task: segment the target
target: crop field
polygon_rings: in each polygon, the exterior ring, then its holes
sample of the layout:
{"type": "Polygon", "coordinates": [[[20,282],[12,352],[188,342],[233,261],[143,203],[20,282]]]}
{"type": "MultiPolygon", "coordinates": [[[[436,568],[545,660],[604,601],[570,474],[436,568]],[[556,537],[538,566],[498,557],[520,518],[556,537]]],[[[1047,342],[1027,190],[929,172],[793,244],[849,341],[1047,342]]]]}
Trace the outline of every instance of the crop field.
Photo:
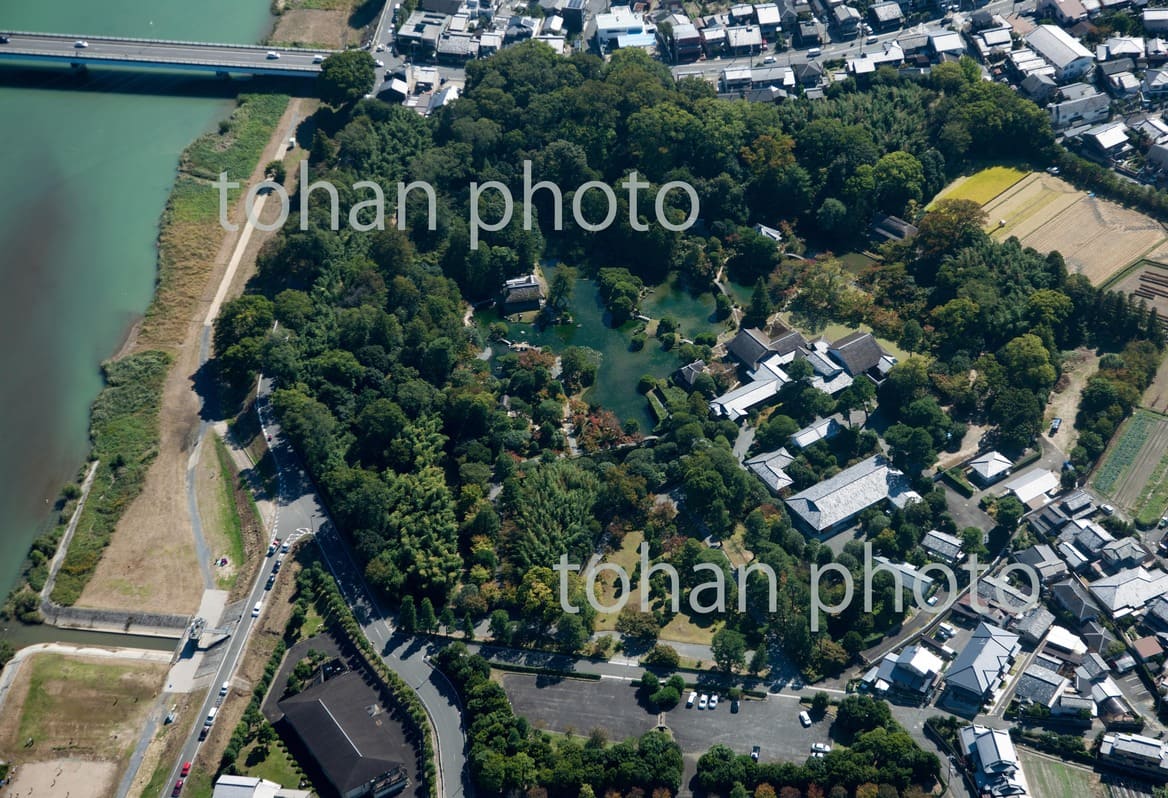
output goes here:
{"type": "Polygon", "coordinates": [[[1012,167],[1002,166],[993,166],[971,175],[958,178],[941,192],[938,198],[971,200],[983,206],[1030,174],[1029,173],[1012,167]]]}
{"type": "Polygon", "coordinates": [[[1168,418],[1145,410],[1139,409],[1125,424],[1105,455],[1105,459],[1094,475],[1092,482],[1096,490],[1107,495],[1123,508],[1134,511],[1141,505],[1154,501],[1160,490],[1165,471],[1161,466],[1168,443],[1168,418]],[[1158,472],[1161,479],[1155,480],[1158,472]]]}
{"type": "Polygon", "coordinates": [[[1020,749],[1022,767],[1033,795],[1037,798],[1064,798],[1071,796],[1078,798],[1103,798],[1106,794],[1098,774],[1088,769],[1068,764],[1049,757],[1040,756],[1024,749],[1020,749]]]}
{"type": "Polygon", "coordinates": [[[1161,245],[1168,237],[1163,226],[1150,218],[1109,201],[1090,196],[1058,178],[1044,173],[1032,173],[998,195],[984,206],[990,232],[998,241],[1015,235],[1024,245],[1042,252],[1058,251],[1065,257],[1069,271],[1086,275],[1094,285],[1101,285],[1121,270],[1161,245]]]}

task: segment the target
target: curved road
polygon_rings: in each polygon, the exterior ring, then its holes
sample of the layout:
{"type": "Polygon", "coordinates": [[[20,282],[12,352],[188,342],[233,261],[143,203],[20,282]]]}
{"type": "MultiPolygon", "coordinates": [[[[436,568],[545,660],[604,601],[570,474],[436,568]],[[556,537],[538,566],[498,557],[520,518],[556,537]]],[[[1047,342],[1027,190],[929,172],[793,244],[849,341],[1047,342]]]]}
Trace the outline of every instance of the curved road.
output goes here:
{"type": "Polygon", "coordinates": [[[278,477],[277,518],[273,535],[282,539],[305,530],[314,535],[327,563],[337,580],[343,595],[368,638],[381,653],[385,662],[415,690],[428,713],[437,741],[439,795],[448,798],[474,795],[466,764],[465,748],[466,742],[458,699],[452,686],[428,661],[430,646],[427,642],[397,633],[389,616],[373,598],[348,547],[331,521],[310,479],[303,470],[298,456],[283,434],[270,409],[271,379],[260,378],[257,409],[277,465],[278,477]]]}

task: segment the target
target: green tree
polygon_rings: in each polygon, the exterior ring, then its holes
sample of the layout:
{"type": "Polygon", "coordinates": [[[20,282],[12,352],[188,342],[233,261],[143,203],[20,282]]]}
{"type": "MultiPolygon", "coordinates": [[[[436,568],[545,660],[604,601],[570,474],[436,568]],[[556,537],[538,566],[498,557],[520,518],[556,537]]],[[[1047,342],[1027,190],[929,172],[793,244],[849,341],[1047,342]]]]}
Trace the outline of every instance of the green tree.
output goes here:
{"type": "Polygon", "coordinates": [[[321,72],[317,79],[318,95],[323,102],[337,108],[351,105],[373,91],[376,79],[376,66],[373,58],[367,51],[355,49],[332,54],[321,63],[321,72]]]}
{"type": "Polygon", "coordinates": [[[434,607],[429,597],[424,597],[421,601],[419,607],[417,621],[418,629],[424,633],[429,634],[435,631],[437,624],[437,620],[434,607]]]}
{"type": "Polygon", "coordinates": [[[753,290],[750,303],[743,316],[741,326],[745,328],[754,327],[765,327],[768,319],[774,309],[764,280],[761,276],[756,282],[753,290]]]}
{"type": "Polygon", "coordinates": [[[413,597],[407,594],[402,600],[399,608],[398,621],[399,628],[406,634],[412,634],[419,629],[417,611],[413,597]]]}
{"type": "Polygon", "coordinates": [[[724,627],[715,634],[712,640],[711,647],[714,660],[718,667],[727,673],[731,673],[745,666],[745,655],[746,649],[745,638],[735,630],[724,627]]]}

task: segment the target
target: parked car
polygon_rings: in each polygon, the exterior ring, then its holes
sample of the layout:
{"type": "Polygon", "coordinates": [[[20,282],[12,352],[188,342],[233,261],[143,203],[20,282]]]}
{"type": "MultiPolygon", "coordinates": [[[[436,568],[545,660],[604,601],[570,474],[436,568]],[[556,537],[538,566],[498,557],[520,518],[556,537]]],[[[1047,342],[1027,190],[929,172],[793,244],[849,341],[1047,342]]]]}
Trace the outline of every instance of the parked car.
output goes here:
{"type": "Polygon", "coordinates": [[[1061,417],[1055,417],[1051,423],[1050,430],[1050,434],[1052,435],[1056,434],[1061,427],[1062,421],[1061,417]]]}
{"type": "Polygon", "coordinates": [[[1163,528],[1168,527],[1168,516],[1164,516],[1159,519],[1158,526],[1159,528],[1163,528]]]}
{"type": "Polygon", "coordinates": [[[712,710],[715,709],[718,703],[718,695],[714,694],[710,696],[708,708],[712,710]]]}
{"type": "Polygon", "coordinates": [[[1115,513],[1115,509],[1112,505],[1108,504],[1102,504],[1099,508],[1101,512],[1105,515],[1110,516],[1115,513]]]}
{"type": "Polygon", "coordinates": [[[832,751],[832,747],[830,744],[819,742],[811,744],[811,752],[825,753],[832,751]]]}
{"type": "Polygon", "coordinates": [[[806,710],[799,712],[799,719],[801,723],[804,727],[809,727],[813,724],[810,716],[806,710]]]}
{"type": "Polygon", "coordinates": [[[705,694],[701,694],[698,703],[698,710],[704,710],[708,707],[709,701],[709,697],[705,694]]]}
{"type": "Polygon", "coordinates": [[[690,693],[690,694],[686,703],[686,708],[692,708],[697,700],[698,698],[698,692],[694,691],[690,693]]]}
{"type": "Polygon", "coordinates": [[[730,710],[732,714],[737,714],[740,708],[740,704],[738,699],[732,699],[731,704],[731,710],[730,710]]]}
{"type": "Polygon", "coordinates": [[[760,753],[760,746],[754,745],[751,750],[750,756],[756,763],[759,759],[760,753]]]}

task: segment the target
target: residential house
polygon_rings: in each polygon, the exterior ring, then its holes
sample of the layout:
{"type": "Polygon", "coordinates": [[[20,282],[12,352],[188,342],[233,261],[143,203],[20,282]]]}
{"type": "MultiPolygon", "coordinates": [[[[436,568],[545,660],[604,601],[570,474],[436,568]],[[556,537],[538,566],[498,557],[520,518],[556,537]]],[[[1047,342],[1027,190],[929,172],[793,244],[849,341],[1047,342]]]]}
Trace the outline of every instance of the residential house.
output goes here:
{"type": "Polygon", "coordinates": [[[1028,612],[1014,625],[1014,630],[1021,636],[1022,640],[1030,644],[1037,644],[1050,630],[1054,622],[1054,615],[1044,607],[1039,604],[1028,612]]]}
{"type": "Polygon", "coordinates": [[[855,36],[858,32],[862,17],[859,10],[849,5],[841,4],[832,9],[832,19],[841,37],[850,38],[855,36]]]}
{"type": "Polygon", "coordinates": [[[1066,563],[1059,557],[1049,545],[1041,544],[1013,553],[1015,561],[1033,568],[1043,583],[1047,583],[1067,577],[1068,571],[1066,563]]]}
{"type": "Polygon", "coordinates": [[[878,554],[872,559],[875,564],[871,570],[873,578],[877,572],[890,573],[901,587],[902,591],[909,591],[914,595],[926,596],[933,586],[933,579],[909,563],[898,563],[878,554]]]}
{"type": "Polygon", "coordinates": [[[1055,584],[1050,587],[1051,596],[1056,603],[1068,612],[1077,623],[1082,624],[1099,618],[1099,611],[1095,602],[1087,591],[1078,580],[1072,578],[1055,584]]]}
{"type": "Polygon", "coordinates": [[[754,6],[755,19],[760,28],[764,37],[771,40],[781,29],[781,14],[778,5],[774,3],[762,3],[754,6]]]}
{"type": "Polygon", "coordinates": [[[756,26],[750,25],[748,26],[735,26],[726,28],[727,41],[726,46],[730,53],[735,56],[742,56],[760,53],[763,45],[762,31],[756,26]]]}
{"type": "Polygon", "coordinates": [[[617,43],[618,38],[622,36],[639,35],[648,32],[652,33],[653,29],[647,27],[643,18],[632,10],[629,6],[612,6],[608,12],[595,15],[596,30],[595,37],[601,52],[609,52],[617,43]]]}
{"type": "Polygon", "coordinates": [[[1100,604],[1115,618],[1122,618],[1129,615],[1142,612],[1147,604],[1168,592],[1168,573],[1159,570],[1151,571],[1141,566],[1134,568],[1130,568],[1096,580],[1089,585],[1090,592],[1100,604]]]}
{"type": "Polygon", "coordinates": [[[1127,125],[1122,121],[1118,120],[1113,122],[1101,124],[1091,128],[1082,134],[1082,139],[1092,151],[1101,157],[1110,160],[1116,160],[1132,150],[1127,134],[1127,125]]]}
{"type": "Polygon", "coordinates": [[[982,622],[975,630],[972,636],[945,674],[945,680],[948,691],[961,701],[979,706],[986,701],[998,681],[1007,670],[1021,650],[1018,636],[1001,628],[982,622]]]}
{"type": "Polygon", "coordinates": [[[1159,739],[1135,734],[1119,733],[1109,733],[1104,735],[1100,744],[1098,755],[1099,763],[1127,774],[1134,773],[1151,778],[1157,781],[1168,781],[1168,743],[1159,739]]]}
{"type": "Polygon", "coordinates": [[[1168,70],[1162,69],[1150,69],[1145,72],[1141,87],[1141,91],[1144,96],[1150,100],[1158,100],[1162,99],[1168,95],[1168,70]]]}
{"type": "Polygon", "coordinates": [[[1026,44],[1054,67],[1056,78],[1061,83],[1073,82],[1082,78],[1089,72],[1094,62],[1093,55],[1079,41],[1057,26],[1051,25],[1040,25],[1026,37],[1026,44]]]}
{"type": "Polygon", "coordinates": [[[1102,549],[1102,558],[1104,565],[1113,570],[1119,570],[1136,567],[1151,559],[1151,553],[1136,539],[1132,537],[1126,537],[1106,543],[1102,549]]]}
{"type": "Polygon", "coordinates": [[[799,63],[793,66],[796,82],[805,87],[813,87],[818,86],[823,82],[825,75],[825,70],[822,64],[817,61],[808,61],[810,62],[799,63]]]}
{"type": "Polygon", "coordinates": [[[943,667],[943,660],[922,645],[910,645],[900,652],[888,654],[860,678],[869,690],[879,695],[895,693],[917,701],[927,702],[933,693],[943,667]]]}
{"type": "Polygon", "coordinates": [[[926,533],[921,542],[922,547],[930,559],[952,565],[960,561],[964,556],[963,549],[963,541],[957,537],[934,529],[926,533]]]}
{"type": "Polygon", "coordinates": [[[974,779],[982,795],[993,796],[1014,796],[1022,798],[1029,795],[1029,788],[1013,743],[1007,731],[972,725],[959,730],[962,751],[974,765],[974,779]]]}
{"type": "Polygon", "coordinates": [[[992,451],[979,455],[969,462],[970,476],[981,485],[990,485],[1000,480],[1008,474],[1013,465],[1012,461],[1004,455],[997,451],[992,451]]]}
{"type": "Polygon", "coordinates": [[[840,364],[853,379],[865,373],[879,382],[896,361],[884,351],[871,333],[857,331],[838,340],[831,345],[828,353],[840,364]]]}
{"type": "Polygon", "coordinates": [[[885,2],[879,2],[869,6],[868,13],[873,30],[880,31],[889,31],[900,27],[903,23],[904,15],[899,4],[890,0],[885,2]]]}
{"type": "Polygon", "coordinates": [[[930,47],[936,60],[941,60],[946,57],[957,58],[965,53],[965,45],[961,35],[954,31],[939,31],[930,33],[930,47]]]}
{"type": "Polygon", "coordinates": [[[897,507],[902,507],[921,498],[911,487],[911,481],[883,455],[875,455],[787,499],[786,503],[796,524],[813,535],[826,536],[837,533],[850,524],[862,510],[886,501],[897,507]]]}
{"type": "Polygon", "coordinates": [[[1158,7],[1156,8],[1145,8],[1142,12],[1142,17],[1144,30],[1150,33],[1156,33],[1168,31],[1168,7],[1158,7]]]}
{"type": "Polygon", "coordinates": [[[1065,27],[1087,20],[1087,11],[1080,0],[1039,0],[1036,7],[1037,16],[1041,18],[1047,16],[1054,19],[1061,25],[1065,27]]]}
{"type": "Polygon", "coordinates": [[[1059,674],[1040,666],[1032,665],[1023,671],[1017,682],[1015,690],[1015,697],[1022,703],[1026,705],[1039,705],[1050,708],[1057,702],[1069,685],[1069,681],[1059,674]]]}
{"type": "Polygon", "coordinates": [[[1050,492],[1058,489],[1060,485],[1059,477],[1049,470],[1037,468],[1016,476],[1004,485],[1005,493],[1011,493],[1029,508],[1035,509],[1048,501],[1050,492]]]}

